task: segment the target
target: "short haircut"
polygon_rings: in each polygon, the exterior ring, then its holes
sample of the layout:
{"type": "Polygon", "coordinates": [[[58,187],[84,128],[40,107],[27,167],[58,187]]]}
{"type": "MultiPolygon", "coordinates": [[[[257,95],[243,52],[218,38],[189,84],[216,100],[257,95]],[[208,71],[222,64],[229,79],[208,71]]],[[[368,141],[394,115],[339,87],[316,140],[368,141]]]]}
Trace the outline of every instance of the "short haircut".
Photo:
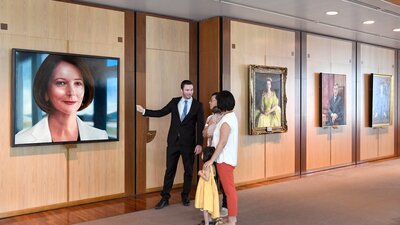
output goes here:
{"type": "Polygon", "coordinates": [[[229,111],[234,109],[235,105],[235,101],[234,97],[232,93],[226,90],[222,90],[224,91],[219,92],[216,97],[217,101],[217,107],[223,112],[229,111]]]}
{"type": "Polygon", "coordinates": [[[33,96],[37,105],[44,111],[47,113],[51,113],[54,109],[51,104],[48,103],[45,98],[46,94],[48,91],[48,85],[53,72],[56,66],[61,62],[65,62],[73,65],[78,68],[81,74],[83,80],[85,93],[82,102],[82,104],[78,110],[79,111],[84,109],[92,103],[94,96],[94,81],[91,73],[86,63],[77,57],[74,57],[66,55],[59,55],[49,54],[39,68],[35,76],[33,84],[33,96]]]}
{"type": "Polygon", "coordinates": [[[184,87],[186,85],[193,85],[193,83],[189,80],[183,80],[181,83],[181,87],[182,91],[184,87]]]}
{"type": "Polygon", "coordinates": [[[272,78],[271,77],[267,77],[266,80],[266,82],[270,81],[272,84],[272,78]]]}

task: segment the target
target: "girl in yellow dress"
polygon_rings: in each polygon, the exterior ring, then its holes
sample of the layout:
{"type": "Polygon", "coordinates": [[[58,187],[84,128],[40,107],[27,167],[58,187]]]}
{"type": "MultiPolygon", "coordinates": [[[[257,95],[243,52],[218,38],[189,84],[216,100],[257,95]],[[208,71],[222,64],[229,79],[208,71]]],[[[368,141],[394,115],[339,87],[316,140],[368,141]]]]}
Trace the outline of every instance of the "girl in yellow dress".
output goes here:
{"type": "MultiPolygon", "coordinates": [[[[219,197],[216,183],[214,178],[215,174],[215,169],[213,165],[212,165],[206,169],[201,170],[197,173],[200,177],[197,187],[195,199],[195,208],[198,208],[203,211],[204,219],[204,223],[200,224],[209,225],[215,222],[209,223],[209,218],[217,219],[220,215],[219,206],[219,197]]],[[[213,152],[207,150],[206,148],[203,152],[203,162],[209,161],[212,156],[213,152]]]]}

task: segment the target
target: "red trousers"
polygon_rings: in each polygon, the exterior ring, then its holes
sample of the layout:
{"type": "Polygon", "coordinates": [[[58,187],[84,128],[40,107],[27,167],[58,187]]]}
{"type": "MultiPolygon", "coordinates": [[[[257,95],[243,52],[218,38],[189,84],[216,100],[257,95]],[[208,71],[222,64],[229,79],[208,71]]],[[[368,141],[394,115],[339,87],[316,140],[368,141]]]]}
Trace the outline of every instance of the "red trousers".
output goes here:
{"type": "Polygon", "coordinates": [[[228,212],[228,216],[237,216],[238,210],[238,204],[237,195],[234,182],[234,176],[233,171],[235,167],[225,163],[216,163],[219,176],[219,178],[222,184],[224,190],[227,197],[228,212]]]}

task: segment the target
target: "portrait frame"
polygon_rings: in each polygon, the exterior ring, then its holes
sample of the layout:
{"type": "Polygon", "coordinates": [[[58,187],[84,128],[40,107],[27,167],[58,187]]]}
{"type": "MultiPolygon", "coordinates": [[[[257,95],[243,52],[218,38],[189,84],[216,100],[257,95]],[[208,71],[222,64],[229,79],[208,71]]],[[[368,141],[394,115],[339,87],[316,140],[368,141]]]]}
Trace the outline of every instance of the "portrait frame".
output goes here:
{"type": "Polygon", "coordinates": [[[393,107],[392,94],[392,75],[380,74],[372,73],[370,77],[370,91],[369,114],[370,112],[369,125],[371,127],[379,127],[390,126],[392,123],[392,111],[393,107]]]}
{"type": "Polygon", "coordinates": [[[283,67],[256,65],[249,65],[249,135],[256,135],[287,132],[288,129],[286,115],[286,107],[287,101],[286,90],[287,68],[283,67]],[[268,85],[270,85],[269,92],[268,90],[268,85]],[[264,107],[264,110],[260,109],[264,107]],[[269,112],[265,112],[269,109],[269,112]]]}
{"type": "Polygon", "coordinates": [[[346,80],[346,75],[342,74],[324,73],[320,73],[320,87],[319,85],[320,93],[319,97],[320,99],[319,119],[321,127],[330,127],[337,128],[335,127],[346,125],[347,110],[346,105],[347,100],[346,95],[347,91],[346,80]],[[336,95],[334,94],[336,90],[336,95]]]}

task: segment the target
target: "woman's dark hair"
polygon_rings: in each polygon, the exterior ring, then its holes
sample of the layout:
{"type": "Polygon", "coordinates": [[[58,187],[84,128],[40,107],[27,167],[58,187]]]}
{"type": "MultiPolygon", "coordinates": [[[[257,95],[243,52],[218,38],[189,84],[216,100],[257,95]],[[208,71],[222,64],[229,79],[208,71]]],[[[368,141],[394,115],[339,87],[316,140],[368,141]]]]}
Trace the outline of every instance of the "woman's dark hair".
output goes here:
{"type": "Polygon", "coordinates": [[[234,109],[235,104],[235,100],[234,97],[231,92],[230,92],[226,90],[222,90],[224,91],[219,92],[216,97],[217,101],[217,107],[223,112],[229,111],[234,109]]]}
{"type": "Polygon", "coordinates": [[[44,111],[48,113],[52,112],[54,109],[50,103],[45,99],[46,94],[48,91],[48,85],[52,74],[57,65],[61,62],[66,62],[73,65],[78,68],[81,74],[83,80],[84,86],[84,91],[85,91],[81,106],[78,111],[82,110],[89,106],[93,100],[94,96],[94,81],[91,73],[86,63],[77,57],[75,57],[64,55],[59,55],[49,54],[39,68],[35,76],[33,86],[33,96],[37,105],[44,111]]]}
{"type": "Polygon", "coordinates": [[[181,87],[182,91],[184,87],[186,85],[193,85],[193,83],[189,80],[183,80],[181,83],[181,87]]]}
{"type": "Polygon", "coordinates": [[[212,156],[215,150],[215,147],[206,147],[203,152],[203,162],[205,162],[211,159],[212,156]]]}

